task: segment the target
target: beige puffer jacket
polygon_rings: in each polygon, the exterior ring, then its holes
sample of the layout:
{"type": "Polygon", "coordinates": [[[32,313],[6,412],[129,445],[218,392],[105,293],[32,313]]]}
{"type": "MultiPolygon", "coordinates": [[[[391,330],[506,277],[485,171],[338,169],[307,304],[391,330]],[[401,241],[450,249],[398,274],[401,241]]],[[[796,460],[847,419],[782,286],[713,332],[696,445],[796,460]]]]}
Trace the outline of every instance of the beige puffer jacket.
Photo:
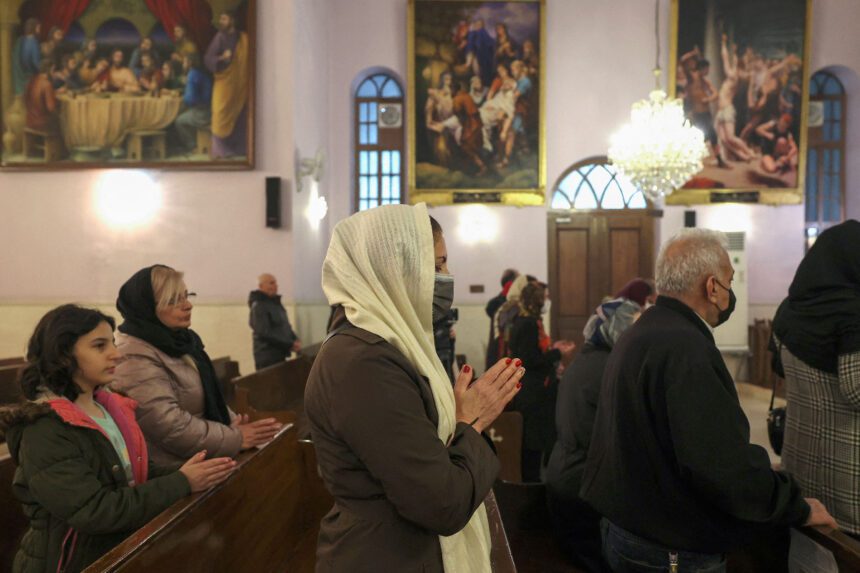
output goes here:
{"type": "MultiPolygon", "coordinates": [[[[205,419],[203,388],[198,371],[190,357],[173,358],[141,339],[117,332],[115,342],[126,358],[117,368],[111,388],[120,391],[138,402],[137,420],[145,436],[151,460],[155,465],[165,466],[184,462],[202,449],[208,450],[207,457],[236,456],[241,449],[242,435],[238,429],[205,419]]],[[[231,418],[236,416],[231,410],[231,418]]]]}

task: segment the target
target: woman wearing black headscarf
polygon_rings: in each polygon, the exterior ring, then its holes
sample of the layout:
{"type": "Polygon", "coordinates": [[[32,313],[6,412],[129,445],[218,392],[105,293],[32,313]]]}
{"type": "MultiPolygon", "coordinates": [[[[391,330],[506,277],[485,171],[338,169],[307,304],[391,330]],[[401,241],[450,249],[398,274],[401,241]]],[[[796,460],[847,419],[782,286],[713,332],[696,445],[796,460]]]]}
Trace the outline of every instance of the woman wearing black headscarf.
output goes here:
{"type": "Polygon", "coordinates": [[[773,323],[774,336],[787,384],[787,423],[782,454],[782,467],[795,476],[805,495],[820,499],[844,530],[856,536],[860,534],[860,250],[860,221],[850,220],[823,232],[801,262],[789,290],[789,295],[780,305],[773,323]]]}
{"type": "Polygon", "coordinates": [[[264,443],[272,438],[280,426],[273,418],[249,423],[246,417],[230,413],[221,393],[211,361],[199,336],[190,328],[193,293],[188,293],[181,273],[163,264],[138,270],[121,288],[116,306],[124,319],[116,336],[117,346],[126,358],[116,369],[116,378],[111,387],[124,393],[138,402],[137,416],[139,424],[144,433],[153,463],[167,465],[183,462],[202,449],[211,457],[236,455],[240,450],[264,443]]]}

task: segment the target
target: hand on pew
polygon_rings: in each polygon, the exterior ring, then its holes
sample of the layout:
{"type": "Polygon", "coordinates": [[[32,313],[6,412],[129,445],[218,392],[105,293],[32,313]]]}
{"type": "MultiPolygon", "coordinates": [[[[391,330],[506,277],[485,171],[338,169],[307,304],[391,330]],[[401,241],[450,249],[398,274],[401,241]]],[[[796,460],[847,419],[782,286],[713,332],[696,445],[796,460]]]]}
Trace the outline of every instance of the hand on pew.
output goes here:
{"type": "Polygon", "coordinates": [[[236,465],[235,461],[228,457],[214,458],[206,461],[206,451],[203,450],[192,457],[178,470],[184,474],[189,483],[192,493],[204,491],[224,481],[233,471],[236,465]]]}
{"type": "Polygon", "coordinates": [[[457,421],[472,425],[477,432],[482,432],[494,422],[521,387],[521,380],[525,372],[520,359],[502,359],[489,369],[479,378],[472,383],[473,372],[469,365],[465,365],[459,373],[454,389],[457,421]]]}
{"type": "Polygon", "coordinates": [[[811,510],[805,526],[809,526],[822,525],[830,527],[834,529],[839,529],[839,526],[835,520],[829,513],[825,506],[818,500],[814,498],[805,498],[805,500],[809,505],[811,510]]]}
{"type": "Polygon", "coordinates": [[[243,450],[262,445],[272,440],[275,436],[282,428],[282,424],[273,418],[268,418],[249,423],[249,417],[245,414],[239,414],[233,421],[231,426],[237,428],[241,431],[243,439],[241,447],[243,450]]]}

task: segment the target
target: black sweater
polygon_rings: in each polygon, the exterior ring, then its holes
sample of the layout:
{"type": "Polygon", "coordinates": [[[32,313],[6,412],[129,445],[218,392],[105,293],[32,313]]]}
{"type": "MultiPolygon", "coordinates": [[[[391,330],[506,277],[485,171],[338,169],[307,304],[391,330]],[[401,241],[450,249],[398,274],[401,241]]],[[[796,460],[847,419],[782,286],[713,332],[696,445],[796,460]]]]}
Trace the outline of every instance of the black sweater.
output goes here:
{"type": "Polygon", "coordinates": [[[810,509],[790,475],[772,470],[766,450],[750,443],[749,424],[741,408],[735,386],[707,327],[694,311],[676,299],[659,297],[656,306],[648,311],[621,338],[611,354],[606,367],[594,431],[583,478],[582,497],[615,524],[631,532],[669,548],[707,553],[724,553],[736,547],[763,525],[800,525],[807,519],[810,509]]]}

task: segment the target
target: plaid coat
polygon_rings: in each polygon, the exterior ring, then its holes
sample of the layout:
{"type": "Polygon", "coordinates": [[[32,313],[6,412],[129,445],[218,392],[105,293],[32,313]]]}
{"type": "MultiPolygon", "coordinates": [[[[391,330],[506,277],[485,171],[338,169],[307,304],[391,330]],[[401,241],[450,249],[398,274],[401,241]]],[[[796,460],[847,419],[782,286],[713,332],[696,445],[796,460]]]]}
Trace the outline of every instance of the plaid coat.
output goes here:
{"type": "Polygon", "coordinates": [[[787,384],[787,419],[782,456],[782,467],[796,478],[805,496],[817,498],[822,502],[844,530],[854,534],[860,534],[860,352],[838,356],[838,376],[811,367],[793,355],[786,347],[781,346],[781,357],[787,384]]]}

